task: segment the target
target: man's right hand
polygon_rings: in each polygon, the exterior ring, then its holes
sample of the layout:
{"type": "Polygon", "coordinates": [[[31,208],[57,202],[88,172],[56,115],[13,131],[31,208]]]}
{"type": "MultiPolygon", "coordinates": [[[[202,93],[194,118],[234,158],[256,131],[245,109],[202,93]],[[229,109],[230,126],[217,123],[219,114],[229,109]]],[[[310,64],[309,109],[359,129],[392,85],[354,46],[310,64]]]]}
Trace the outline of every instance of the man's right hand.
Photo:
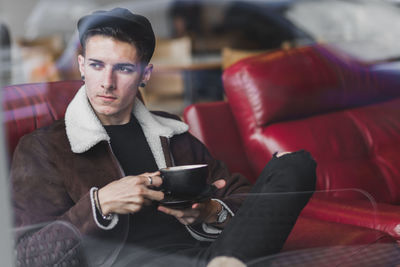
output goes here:
{"type": "Polygon", "coordinates": [[[98,192],[99,204],[104,215],[107,215],[111,213],[125,214],[138,212],[144,205],[150,205],[152,200],[161,201],[164,197],[164,192],[153,190],[151,189],[155,187],[159,187],[162,183],[159,171],[152,173],[144,173],[137,176],[127,176],[112,182],[102,188],[98,192]],[[152,183],[150,186],[150,179],[147,177],[151,177],[152,183]]]}

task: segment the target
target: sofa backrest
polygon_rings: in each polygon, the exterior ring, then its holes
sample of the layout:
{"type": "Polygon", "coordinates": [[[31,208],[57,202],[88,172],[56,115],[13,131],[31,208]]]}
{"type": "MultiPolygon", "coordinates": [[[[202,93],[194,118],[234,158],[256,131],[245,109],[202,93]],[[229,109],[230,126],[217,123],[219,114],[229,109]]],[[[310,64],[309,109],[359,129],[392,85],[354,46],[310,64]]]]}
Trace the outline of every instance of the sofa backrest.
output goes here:
{"type": "MultiPolygon", "coordinates": [[[[301,149],[309,150],[318,162],[318,189],[323,190],[346,188],[354,188],[368,192],[380,201],[400,203],[400,169],[395,163],[400,157],[394,155],[400,150],[400,110],[395,106],[400,106],[400,81],[384,79],[382,73],[371,71],[372,66],[358,62],[350,57],[323,46],[316,45],[268,54],[243,60],[227,69],[223,75],[224,86],[230,107],[237,123],[244,146],[255,173],[259,173],[275,151],[293,151],[301,149]]],[[[352,198],[362,194],[342,193],[336,192],[339,196],[352,198]]]]}
{"type": "Polygon", "coordinates": [[[2,97],[3,115],[7,141],[9,158],[11,159],[15,148],[20,138],[24,135],[31,132],[35,129],[49,125],[56,120],[63,118],[68,104],[82,84],[82,81],[62,81],[55,82],[13,85],[7,86],[2,89],[2,97]]]}
{"type": "MultiPolygon", "coordinates": [[[[236,108],[242,109],[249,108],[256,126],[264,126],[271,123],[300,118],[322,113],[374,103],[391,98],[386,93],[389,89],[383,88],[380,79],[370,71],[370,66],[361,64],[349,57],[339,56],[331,52],[327,48],[320,46],[310,46],[288,50],[283,50],[273,53],[269,53],[259,57],[252,57],[237,64],[226,70],[224,74],[224,86],[234,112],[236,108]]],[[[393,84],[387,86],[394,87],[393,84]]],[[[395,86],[399,85],[398,81],[395,86]]]]}
{"type": "Polygon", "coordinates": [[[228,102],[222,101],[217,101],[219,102],[198,103],[188,106],[184,111],[183,115],[185,122],[189,124],[190,128],[190,132],[204,144],[205,144],[213,157],[223,161],[232,173],[240,173],[246,177],[250,182],[255,182],[257,177],[254,174],[245,155],[244,149],[241,142],[234,119],[230,110],[228,102]]]}
{"type": "MultiPolygon", "coordinates": [[[[29,133],[38,128],[47,126],[57,120],[64,118],[65,112],[68,105],[75,95],[78,90],[84,83],[80,80],[70,80],[64,81],[25,84],[5,86],[2,90],[2,102],[4,122],[6,132],[8,156],[11,161],[15,149],[20,138],[24,135],[29,133]]],[[[139,90],[137,96],[143,103],[144,101],[140,91],[139,90]]]]}

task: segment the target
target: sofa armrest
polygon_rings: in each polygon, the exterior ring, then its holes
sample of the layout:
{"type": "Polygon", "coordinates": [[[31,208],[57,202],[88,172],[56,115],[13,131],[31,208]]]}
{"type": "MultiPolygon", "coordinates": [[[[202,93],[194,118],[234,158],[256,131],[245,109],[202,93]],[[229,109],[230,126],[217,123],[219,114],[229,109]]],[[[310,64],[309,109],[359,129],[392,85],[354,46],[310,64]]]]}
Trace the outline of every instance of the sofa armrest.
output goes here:
{"type": "Polygon", "coordinates": [[[372,201],[357,199],[348,200],[317,194],[319,195],[314,195],[302,212],[302,215],[317,219],[333,222],[346,224],[364,227],[385,232],[397,239],[400,240],[400,206],[383,203],[377,203],[372,201]]]}
{"type": "Polygon", "coordinates": [[[190,125],[190,133],[204,143],[209,150],[212,156],[219,160],[223,161],[232,173],[237,172],[243,174],[249,181],[254,182],[256,178],[245,155],[241,139],[229,106],[227,102],[219,101],[220,102],[201,103],[188,106],[184,112],[184,120],[190,125]]]}

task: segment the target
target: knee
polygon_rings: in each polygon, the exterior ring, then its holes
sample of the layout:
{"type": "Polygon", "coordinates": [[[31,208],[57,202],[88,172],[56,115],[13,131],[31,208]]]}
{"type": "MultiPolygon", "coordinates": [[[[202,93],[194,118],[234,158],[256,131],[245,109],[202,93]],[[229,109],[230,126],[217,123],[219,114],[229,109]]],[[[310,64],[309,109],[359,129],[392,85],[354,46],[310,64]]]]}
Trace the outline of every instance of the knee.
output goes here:
{"type": "Polygon", "coordinates": [[[277,159],[278,158],[284,155],[292,153],[293,152],[280,152],[276,154],[277,159]]]}
{"type": "Polygon", "coordinates": [[[315,191],[317,177],[316,176],[316,166],[317,166],[316,162],[313,158],[309,152],[302,150],[294,157],[292,164],[288,163],[288,167],[293,168],[293,172],[295,173],[295,182],[301,191],[315,191]]]}
{"type": "Polygon", "coordinates": [[[316,162],[312,157],[310,153],[304,150],[293,152],[281,152],[276,155],[280,162],[277,166],[283,174],[280,178],[285,177],[286,182],[287,182],[293,191],[314,191],[316,184],[316,162]]]}
{"type": "Polygon", "coordinates": [[[303,150],[292,152],[283,152],[274,154],[273,158],[267,163],[257,180],[256,185],[264,185],[262,184],[276,185],[284,191],[298,192],[301,191],[314,191],[316,183],[316,163],[309,152],[303,150]]]}
{"type": "Polygon", "coordinates": [[[221,267],[225,266],[240,267],[246,267],[246,266],[243,262],[236,258],[227,256],[220,256],[216,257],[208,263],[207,267],[221,267]]]}

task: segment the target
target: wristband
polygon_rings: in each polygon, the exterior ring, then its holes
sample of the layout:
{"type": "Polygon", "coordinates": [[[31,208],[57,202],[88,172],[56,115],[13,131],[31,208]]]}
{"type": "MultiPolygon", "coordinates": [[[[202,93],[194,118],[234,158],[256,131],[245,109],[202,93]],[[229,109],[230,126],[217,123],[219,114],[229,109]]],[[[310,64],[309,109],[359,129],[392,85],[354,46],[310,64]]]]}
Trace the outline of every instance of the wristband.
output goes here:
{"type": "Polygon", "coordinates": [[[223,207],[225,206],[221,205],[221,209],[217,214],[217,223],[220,224],[224,223],[227,220],[228,216],[228,211],[223,207]]]}
{"type": "Polygon", "coordinates": [[[104,215],[101,208],[98,195],[98,189],[96,189],[93,191],[95,203],[97,209],[104,220],[112,220],[114,216],[114,214],[112,214],[104,215]]]}

